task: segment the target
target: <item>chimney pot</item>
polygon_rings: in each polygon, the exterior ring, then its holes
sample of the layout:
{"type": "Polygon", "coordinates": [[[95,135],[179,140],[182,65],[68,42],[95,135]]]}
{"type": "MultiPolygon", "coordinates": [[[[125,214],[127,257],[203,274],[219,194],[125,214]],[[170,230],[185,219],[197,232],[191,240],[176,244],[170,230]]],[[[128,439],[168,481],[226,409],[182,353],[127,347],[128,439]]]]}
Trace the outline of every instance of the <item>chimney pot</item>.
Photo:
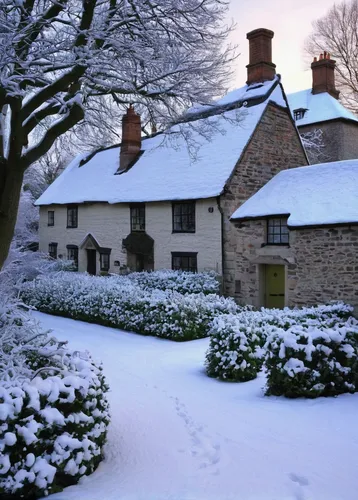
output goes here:
{"type": "Polygon", "coordinates": [[[335,87],[335,73],[334,75],[336,61],[332,60],[329,53],[324,52],[324,57],[321,53],[318,61],[316,57],[315,58],[311,65],[312,73],[312,94],[317,94],[327,92],[334,98],[338,99],[339,93],[335,87]]]}
{"type": "Polygon", "coordinates": [[[273,80],[275,76],[275,70],[276,66],[272,62],[272,39],[274,35],[274,32],[268,29],[260,28],[247,33],[247,38],[249,41],[249,63],[247,66],[247,84],[263,82],[269,80],[273,80]]]}
{"type": "Polygon", "coordinates": [[[128,167],[136,158],[140,152],[141,148],[141,123],[140,116],[135,111],[131,103],[122,119],[122,139],[120,151],[120,164],[119,171],[125,171],[128,167]]]}

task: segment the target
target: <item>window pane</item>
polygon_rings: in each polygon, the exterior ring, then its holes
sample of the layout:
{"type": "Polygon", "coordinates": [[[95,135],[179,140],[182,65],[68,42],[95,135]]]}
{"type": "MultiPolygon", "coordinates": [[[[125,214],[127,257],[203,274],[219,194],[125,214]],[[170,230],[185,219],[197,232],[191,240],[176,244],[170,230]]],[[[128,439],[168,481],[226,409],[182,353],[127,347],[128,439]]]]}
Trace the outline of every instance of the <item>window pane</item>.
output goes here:
{"type": "Polygon", "coordinates": [[[53,226],[54,224],[54,211],[48,211],[48,224],[49,226],[53,226]]]}
{"type": "Polygon", "coordinates": [[[267,244],[289,244],[289,230],[287,226],[287,220],[284,218],[275,218],[271,219],[268,219],[267,224],[267,244]]]}
{"type": "Polygon", "coordinates": [[[175,270],[179,270],[181,267],[181,258],[179,257],[173,257],[173,269],[175,270]]]}
{"type": "Polygon", "coordinates": [[[77,227],[77,207],[68,207],[67,212],[67,226],[70,227],[77,227]]]}
{"type": "Polygon", "coordinates": [[[280,235],[279,234],[277,235],[275,234],[273,239],[274,243],[280,243],[281,241],[280,235]]]}
{"type": "Polygon", "coordinates": [[[131,224],[131,230],[134,231],[145,231],[145,207],[136,206],[132,206],[130,210],[131,224]]]}
{"type": "Polygon", "coordinates": [[[68,260],[70,260],[74,261],[74,265],[77,270],[78,268],[78,248],[68,248],[67,256],[68,260]]]}
{"type": "Polygon", "coordinates": [[[182,205],[176,204],[174,206],[174,215],[180,216],[181,215],[181,211],[182,205]]]}
{"type": "Polygon", "coordinates": [[[173,203],[173,231],[182,232],[195,232],[195,202],[191,203],[173,203]]]}
{"type": "Polygon", "coordinates": [[[175,255],[173,252],[172,257],[172,269],[177,270],[196,272],[197,272],[197,256],[194,254],[189,253],[187,254],[182,253],[178,255],[179,254],[175,255]]]}
{"type": "Polygon", "coordinates": [[[101,266],[101,270],[106,271],[108,271],[110,266],[109,265],[109,254],[100,254],[101,266]]]}
{"type": "Polygon", "coordinates": [[[57,244],[49,244],[49,252],[48,252],[50,256],[51,257],[55,259],[57,258],[57,244]]]}

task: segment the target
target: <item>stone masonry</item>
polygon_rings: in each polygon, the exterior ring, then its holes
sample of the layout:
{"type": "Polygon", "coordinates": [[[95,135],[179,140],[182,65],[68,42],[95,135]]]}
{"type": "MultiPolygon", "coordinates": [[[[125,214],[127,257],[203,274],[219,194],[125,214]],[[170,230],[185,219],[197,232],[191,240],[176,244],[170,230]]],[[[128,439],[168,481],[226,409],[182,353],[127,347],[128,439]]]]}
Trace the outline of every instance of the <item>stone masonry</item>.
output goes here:
{"type": "Polygon", "coordinates": [[[243,254],[244,250],[242,239],[238,238],[238,231],[230,220],[231,216],[236,209],[281,170],[307,165],[307,160],[296,128],[287,110],[270,103],[266,109],[252,137],[237,164],[234,173],[228,182],[224,193],[220,198],[220,205],[223,215],[223,290],[225,294],[233,296],[235,292],[235,281],[243,281],[241,277],[236,277],[237,259],[243,254]]]}
{"type": "Polygon", "coordinates": [[[285,305],[294,306],[314,305],[318,303],[326,303],[330,301],[342,300],[353,305],[358,314],[358,225],[329,227],[305,228],[290,231],[289,246],[266,245],[266,220],[251,220],[235,224],[238,236],[238,244],[242,249],[242,254],[237,254],[236,259],[237,284],[235,292],[235,299],[240,303],[254,305],[258,307],[264,305],[262,267],[266,264],[280,264],[286,266],[285,305]]]}
{"type": "Polygon", "coordinates": [[[337,300],[342,300],[354,306],[358,313],[358,226],[344,226],[313,228],[305,228],[300,230],[292,231],[292,243],[290,243],[294,260],[294,263],[288,266],[288,280],[287,285],[288,305],[306,305],[337,300]]]}
{"type": "Polygon", "coordinates": [[[312,163],[320,163],[329,162],[352,159],[356,159],[358,156],[358,124],[353,122],[338,120],[333,120],[331,121],[301,126],[298,124],[300,133],[302,134],[313,131],[317,129],[322,131],[323,135],[323,143],[319,158],[315,158],[314,155],[310,159],[312,163]]]}

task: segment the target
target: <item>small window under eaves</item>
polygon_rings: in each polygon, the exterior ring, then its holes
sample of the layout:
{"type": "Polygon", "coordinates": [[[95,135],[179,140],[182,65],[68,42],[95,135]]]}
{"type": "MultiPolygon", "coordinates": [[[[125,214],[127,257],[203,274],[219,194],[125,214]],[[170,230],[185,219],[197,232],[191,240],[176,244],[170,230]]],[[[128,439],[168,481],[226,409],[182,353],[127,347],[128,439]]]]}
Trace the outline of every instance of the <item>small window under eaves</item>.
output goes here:
{"type": "Polygon", "coordinates": [[[294,115],[295,122],[296,121],[297,121],[304,118],[305,114],[307,110],[308,109],[302,108],[298,108],[293,111],[294,115]]]}

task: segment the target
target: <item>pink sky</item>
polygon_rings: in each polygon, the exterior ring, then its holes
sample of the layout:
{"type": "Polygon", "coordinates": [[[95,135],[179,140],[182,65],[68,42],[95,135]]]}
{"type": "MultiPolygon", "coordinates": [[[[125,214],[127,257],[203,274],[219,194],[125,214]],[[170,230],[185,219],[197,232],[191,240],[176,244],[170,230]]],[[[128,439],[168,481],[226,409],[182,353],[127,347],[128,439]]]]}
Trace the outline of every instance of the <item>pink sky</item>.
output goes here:
{"type": "Polygon", "coordinates": [[[239,45],[240,56],[236,64],[235,79],[231,87],[240,87],[246,82],[246,65],[248,61],[248,42],[246,38],[246,33],[254,29],[261,28],[271,29],[275,34],[273,41],[273,61],[276,65],[276,70],[281,76],[287,93],[311,87],[311,71],[309,65],[304,59],[303,43],[306,37],[310,32],[312,21],[323,16],[334,3],[334,0],[230,0],[230,14],[237,26],[232,38],[234,43],[239,45]]]}

